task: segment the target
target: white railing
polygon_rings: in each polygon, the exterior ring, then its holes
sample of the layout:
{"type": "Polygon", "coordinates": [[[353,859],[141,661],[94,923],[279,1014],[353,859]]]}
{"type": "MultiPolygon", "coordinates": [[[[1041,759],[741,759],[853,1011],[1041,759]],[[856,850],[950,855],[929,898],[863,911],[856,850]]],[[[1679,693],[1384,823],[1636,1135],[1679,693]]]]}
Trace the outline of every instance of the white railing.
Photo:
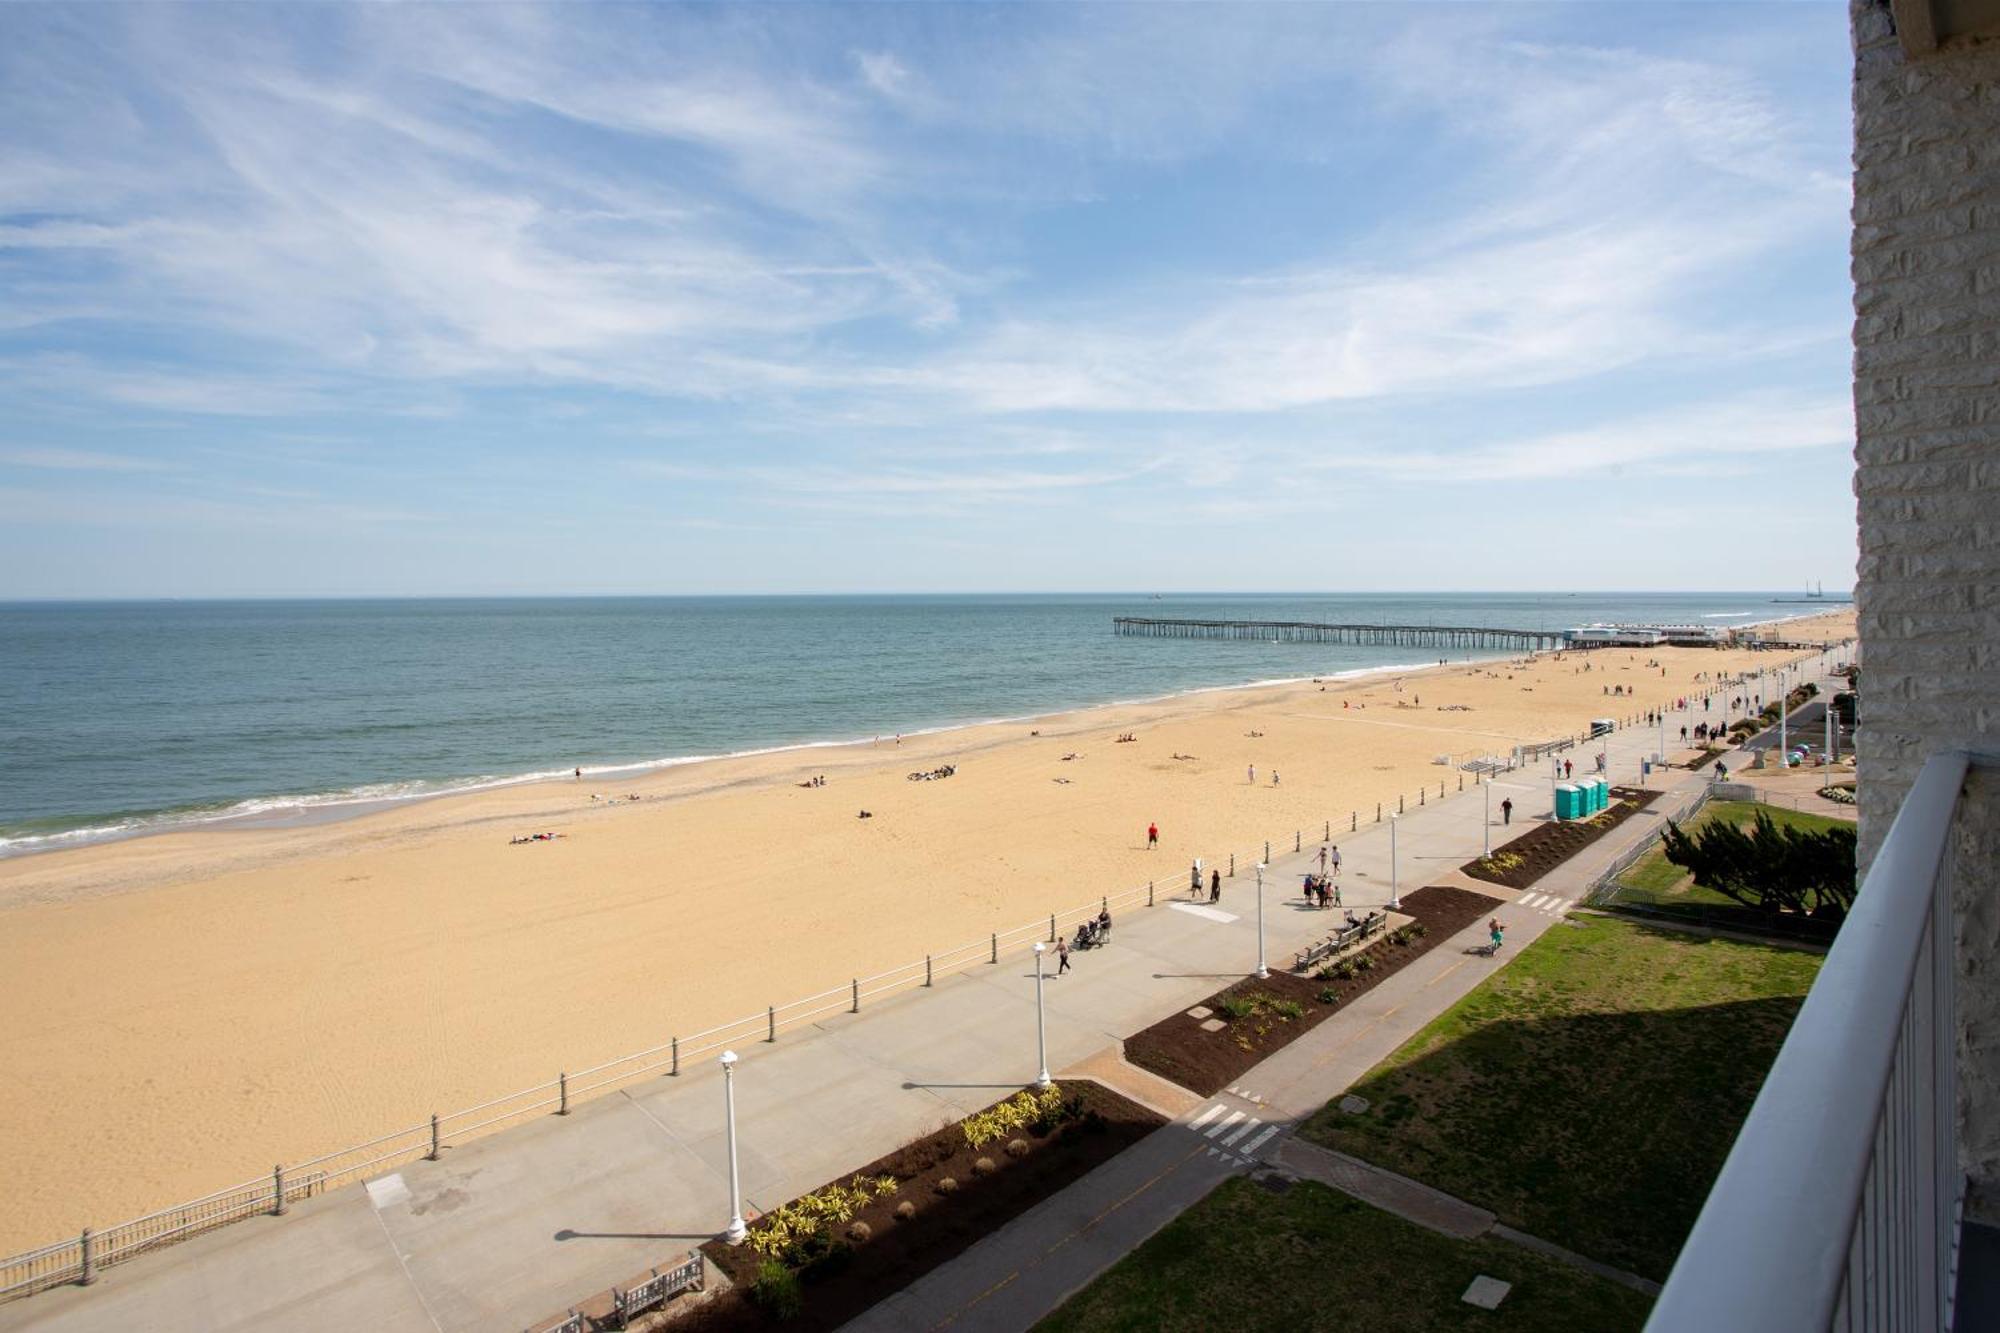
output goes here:
{"type": "Polygon", "coordinates": [[[1771,1333],[1951,1329],[1961,1191],[1955,1128],[1953,945],[1948,839],[1970,758],[1957,752],[1928,760],[1893,823],[1684,1247],[1647,1325],[1649,1333],[1710,1333],[1736,1328],[1771,1333]]]}

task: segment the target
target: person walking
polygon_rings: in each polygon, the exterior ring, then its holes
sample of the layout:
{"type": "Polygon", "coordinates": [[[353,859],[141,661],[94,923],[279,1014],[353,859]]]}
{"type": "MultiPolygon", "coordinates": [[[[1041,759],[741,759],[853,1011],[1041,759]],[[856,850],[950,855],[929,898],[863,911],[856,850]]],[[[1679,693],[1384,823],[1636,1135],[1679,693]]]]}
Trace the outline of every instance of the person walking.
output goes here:
{"type": "Polygon", "coordinates": [[[1328,846],[1324,843],[1320,850],[1319,855],[1320,869],[1323,876],[1326,873],[1328,868],[1328,846]]]}
{"type": "Polygon", "coordinates": [[[1219,868],[1211,869],[1209,900],[1211,904],[1219,902],[1221,890],[1221,877],[1219,868]]]}
{"type": "Polygon", "coordinates": [[[1342,899],[1340,884],[1336,881],[1331,884],[1331,895],[1332,905],[1336,908],[1340,908],[1344,906],[1342,899]]]}
{"type": "Polygon", "coordinates": [[[1489,920],[1490,949],[1488,954],[1497,954],[1503,944],[1503,927],[1496,917],[1489,920]]]}
{"type": "Polygon", "coordinates": [[[1058,976],[1070,969],[1070,949],[1066,939],[1059,937],[1057,941],[1057,954],[1059,962],[1058,976]]]}
{"type": "Polygon", "coordinates": [[[1280,776],[1277,770],[1272,770],[1272,784],[1274,787],[1280,784],[1280,776]]]}
{"type": "Polygon", "coordinates": [[[1149,824],[1147,835],[1148,839],[1148,850],[1156,850],[1159,838],[1159,831],[1156,822],[1149,824]]]}
{"type": "Polygon", "coordinates": [[[1503,818],[1503,826],[1510,824],[1513,805],[1511,798],[1503,798],[1501,805],[1501,810],[1503,818]]]}
{"type": "Polygon", "coordinates": [[[1200,858],[1195,858],[1191,864],[1190,881],[1190,897],[1191,901],[1198,898],[1202,885],[1201,864],[1200,858]]]}
{"type": "Polygon", "coordinates": [[[1254,786],[1256,779],[1256,772],[1254,762],[1248,766],[1247,772],[1248,774],[1248,783],[1254,786]]]}
{"type": "Polygon", "coordinates": [[[1342,858],[1338,845],[1332,845],[1328,854],[1332,874],[1337,877],[1341,872],[1342,858]]]}

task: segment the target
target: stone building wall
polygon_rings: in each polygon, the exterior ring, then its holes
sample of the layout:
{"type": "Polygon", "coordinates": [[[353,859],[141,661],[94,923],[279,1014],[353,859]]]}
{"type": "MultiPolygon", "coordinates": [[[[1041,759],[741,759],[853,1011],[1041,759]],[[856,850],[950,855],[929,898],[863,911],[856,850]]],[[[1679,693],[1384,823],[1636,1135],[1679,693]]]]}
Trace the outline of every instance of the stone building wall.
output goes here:
{"type": "MultiPolygon", "coordinates": [[[[1974,748],[2000,756],[2000,40],[1955,39],[1920,57],[1904,53],[1885,0],[1858,0],[1850,6],[1855,55],[1854,220],[1856,477],[1861,552],[1856,593],[1862,642],[1861,727],[1857,739],[1862,859],[1871,859],[1923,759],[1941,748],[1974,748]]],[[[2000,784],[1988,768],[1971,782],[1956,837],[1962,1154],[1974,1182],[1976,1214],[2000,1219],[2000,784]]]]}

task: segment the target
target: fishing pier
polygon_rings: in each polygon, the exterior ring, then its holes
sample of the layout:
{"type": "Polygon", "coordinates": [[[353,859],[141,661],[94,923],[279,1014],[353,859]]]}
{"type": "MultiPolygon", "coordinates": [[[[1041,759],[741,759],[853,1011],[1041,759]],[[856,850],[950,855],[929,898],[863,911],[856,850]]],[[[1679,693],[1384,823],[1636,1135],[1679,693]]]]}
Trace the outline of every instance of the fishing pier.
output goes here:
{"type": "Polygon", "coordinates": [[[1565,647],[1565,635],[1560,631],[1547,631],[1472,627],[1389,625],[1271,621],[1214,620],[1115,616],[1114,632],[1120,636],[1239,640],[1290,643],[1325,643],[1411,647],[1535,651],[1565,647]]]}

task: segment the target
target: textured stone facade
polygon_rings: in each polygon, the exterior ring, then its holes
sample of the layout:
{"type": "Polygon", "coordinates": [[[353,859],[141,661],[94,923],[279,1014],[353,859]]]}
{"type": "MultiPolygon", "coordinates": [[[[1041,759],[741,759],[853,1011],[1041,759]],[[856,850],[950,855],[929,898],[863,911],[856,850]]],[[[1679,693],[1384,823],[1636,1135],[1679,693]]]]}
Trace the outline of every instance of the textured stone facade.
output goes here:
{"type": "MultiPolygon", "coordinates": [[[[1943,748],[1968,748],[2000,755],[2000,40],[1956,40],[1921,58],[1904,54],[1884,0],[1856,0],[1851,9],[1855,56],[1854,220],[1856,476],[1861,551],[1857,588],[1863,670],[1858,754],[1862,858],[1871,859],[1925,757],[1943,748]]],[[[1988,1220],[2000,1218],[2000,783],[1987,768],[1969,784],[1956,839],[1962,1155],[1974,1183],[1973,1209],[1988,1220]]]]}

